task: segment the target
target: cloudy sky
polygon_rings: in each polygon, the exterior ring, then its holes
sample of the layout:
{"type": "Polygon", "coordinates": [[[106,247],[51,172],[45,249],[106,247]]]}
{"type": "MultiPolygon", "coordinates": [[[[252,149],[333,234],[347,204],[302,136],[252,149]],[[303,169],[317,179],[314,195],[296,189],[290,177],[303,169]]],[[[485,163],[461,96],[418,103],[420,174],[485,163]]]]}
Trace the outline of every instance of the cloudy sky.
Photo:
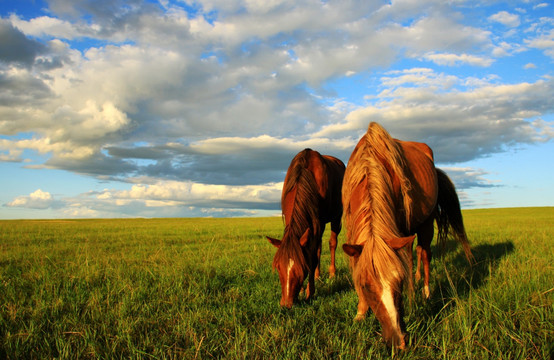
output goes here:
{"type": "Polygon", "coordinates": [[[356,143],[371,121],[378,121],[396,138],[425,142],[433,148],[438,166],[446,170],[456,183],[464,209],[475,208],[554,205],[554,4],[548,1],[395,0],[391,1],[255,0],[1,0],[0,9],[0,219],[21,218],[240,216],[280,214],[279,199],[285,172],[293,156],[306,147],[339,157],[346,163],[356,143]]]}

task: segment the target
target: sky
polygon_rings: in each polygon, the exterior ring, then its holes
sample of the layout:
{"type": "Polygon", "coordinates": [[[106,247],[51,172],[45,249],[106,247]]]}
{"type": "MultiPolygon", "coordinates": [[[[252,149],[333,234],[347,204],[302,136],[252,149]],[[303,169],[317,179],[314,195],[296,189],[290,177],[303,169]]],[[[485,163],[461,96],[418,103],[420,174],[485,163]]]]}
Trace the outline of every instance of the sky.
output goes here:
{"type": "Polygon", "coordinates": [[[253,0],[1,0],[0,9],[0,219],[68,218],[273,216],[280,214],[280,198],[284,176],[292,158],[306,147],[337,157],[345,162],[371,121],[379,122],[396,138],[427,143],[434,150],[436,166],[445,170],[455,183],[463,209],[554,205],[554,2],[541,0],[518,1],[410,0],[391,1],[253,0]]]}

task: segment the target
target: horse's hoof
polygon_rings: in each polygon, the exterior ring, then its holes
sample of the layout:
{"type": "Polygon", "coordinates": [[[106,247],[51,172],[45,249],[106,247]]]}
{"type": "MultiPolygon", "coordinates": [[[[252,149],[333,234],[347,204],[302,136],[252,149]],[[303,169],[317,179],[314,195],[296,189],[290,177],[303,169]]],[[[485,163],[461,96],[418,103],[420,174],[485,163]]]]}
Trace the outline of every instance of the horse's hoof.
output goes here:
{"type": "Polygon", "coordinates": [[[430,297],[430,293],[429,286],[424,286],[423,292],[425,299],[429,299],[430,297]]]}

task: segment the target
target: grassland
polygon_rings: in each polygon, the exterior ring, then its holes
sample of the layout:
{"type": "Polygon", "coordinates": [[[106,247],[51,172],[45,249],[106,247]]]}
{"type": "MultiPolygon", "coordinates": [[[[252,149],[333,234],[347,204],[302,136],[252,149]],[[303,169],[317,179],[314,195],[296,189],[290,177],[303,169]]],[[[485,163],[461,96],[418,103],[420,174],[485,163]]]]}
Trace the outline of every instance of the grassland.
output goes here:
{"type": "MultiPolygon", "coordinates": [[[[250,218],[246,219],[158,219],[35,221],[0,221],[0,358],[16,359],[29,358],[166,358],[201,359],[220,358],[243,359],[348,359],[389,357],[392,353],[381,342],[379,324],[371,314],[364,322],[353,323],[357,302],[344,255],[337,256],[337,277],[331,280],[327,278],[328,250],[322,251],[323,278],[316,285],[316,298],[309,303],[302,302],[290,311],[278,307],[280,292],[279,279],[270,266],[275,249],[262,236],[281,237],[283,226],[280,218],[250,218]]],[[[521,208],[464,211],[464,219],[477,264],[470,268],[460,249],[451,241],[444,252],[432,262],[431,299],[424,301],[419,290],[405,315],[410,335],[410,347],[394,356],[407,359],[550,359],[554,354],[554,208],[521,208]]]]}

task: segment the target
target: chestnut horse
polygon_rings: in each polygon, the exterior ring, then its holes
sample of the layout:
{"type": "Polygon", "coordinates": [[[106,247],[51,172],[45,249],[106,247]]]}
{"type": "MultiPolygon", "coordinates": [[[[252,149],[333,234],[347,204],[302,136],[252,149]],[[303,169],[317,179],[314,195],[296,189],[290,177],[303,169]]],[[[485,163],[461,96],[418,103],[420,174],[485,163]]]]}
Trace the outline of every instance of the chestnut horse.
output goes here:
{"type": "Polygon", "coordinates": [[[313,296],[315,289],[314,280],[319,277],[319,267],[323,233],[325,229],[325,224],[331,221],[331,236],[329,242],[331,257],[329,272],[330,277],[335,276],[335,251],[337,244],[337,236],[341,229],[342,206],[341,201],[341,193],[342,181],[345,169],[344,163],[338,159],[330,156],[321,155],[316,151],[305,149],[296,155],[288,168],[283,187],[281,203],[285,226],[284,234],[282,240],[266,237],[278,249],[273,260],[273,268],[278,271],[282,289],[280,305],[290,308],[297,298],[304,281],[308,275],[308,287],[306,291],[306,300],[313,296]]]}
{"type": "Polygon", "coordinates": [[[432,150],[424,143],[408,142],[394,139],[378,124],[372,122],[352,153],[345,173],[342,194],[344,210],[344,221],[347,231],[347,242],[342,248],[350,257],[350,266],[359,301],[355,320],[363,320],[370,306],[381,324],[384,340],[390,345],[404,349],[406,342],[405,324],[403,320],[402,291],[403,282],[407,277],[411,288],[412,252],[413,241],[417,233],[418,241],[417,251],[418,261],[416,278],[419,277],[419,259],[423,260],[425,276],[425,295],[429,296],[429,263],[431,258],[430,245],[434,233],[433,222],[437,220],[439,231],[439,241],[444,241],[450,228],[455,234],[455,238],[460,241],[469,260],[471,254],[464,228],[458,198],[453,185],[444,172],[435,168],[432,150]]]}

